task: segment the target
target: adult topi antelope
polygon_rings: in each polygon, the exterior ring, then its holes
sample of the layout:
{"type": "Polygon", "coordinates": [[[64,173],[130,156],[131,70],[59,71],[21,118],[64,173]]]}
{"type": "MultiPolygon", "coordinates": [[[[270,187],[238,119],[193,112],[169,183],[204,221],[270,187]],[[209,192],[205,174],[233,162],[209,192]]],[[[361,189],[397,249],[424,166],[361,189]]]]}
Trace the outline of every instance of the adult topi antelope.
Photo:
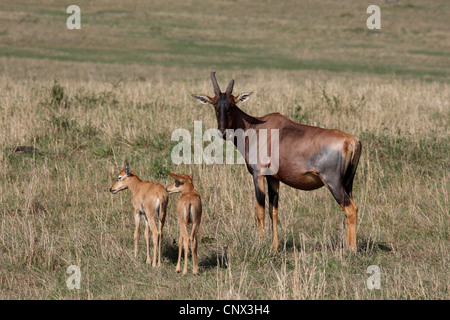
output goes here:
{"type": "Polygon", "coordinates": [[[139,234],[139,229],[141,216],[144,216],[145,222],[145,236],[147,252],[147,258],[146,263],[150,264],[149,241],[150,241],[149,226],[152,232],[153,248],[153,255],[152,266],[156,267],[156,256],[158,251],[158,266],[161,266],[161,246],[163,237],[162,232],[165,220],[168,201],[168,194],[164,186],[158,183],[154,183],[147,181],[142,181],[130,168],[128,164],[119,174],[117,180],[109,190],[113,194],[123,190],[129,189],[132,194],[132,202],[134,209],[135,224],[134,241],[134,257],[137,257],[139,234]]]}
{"type": "Polygon", "coordinates": [[[263,234],[265,206],[264,177],[267,181],[269,201],[269,214],[272,220],[273,244],[274,250],[279,248],[277,229],[279,190],[280,181],[294,188],[304,190],[312,190],[317,189],[325,185],[345,212],[346,242],[346,248],[356,252],[356,222],[358,209],[353,200],[352,193],[352,187],[362,148],[361,143],[356,137],[336,129],[327,129],[299,124],[278,113],[273,113],[260,117],[254,117],[245,113],[237,105],[246,101],[252,93],[242,93],[234,97],[232,93],[235,80],[231,80],[225,92],[222,93],[215,77],[215,72],[211,72],[211,78],[214,89],[214,97],[201,94],[191,95],[203,104],[210,104],[214,107],[218,124],[219,135],[228,140],[232,140],[235,146],[242,145],[237,134],[229,134],[238,131],[244,132],[241,138],[245,140],[245,149],[238,148],[245,160],[248,170],[253,178],[257,203],[257,220],[260,240],[263,234]],[[278,151],[278,159],[269,159],[273,162],[277,162],[277,170],[273,172],[267,172],[267,162],[261,161],[260,157],[255,161],[249,161],[251,155],[249,151],[255,143],[272,150],[275,143],[278,151]],[[266,132],[274,132],[278,133],[278,139],[274,140],[266,132]],[[251,139],[250,130],[257,139],[251,139]]]}

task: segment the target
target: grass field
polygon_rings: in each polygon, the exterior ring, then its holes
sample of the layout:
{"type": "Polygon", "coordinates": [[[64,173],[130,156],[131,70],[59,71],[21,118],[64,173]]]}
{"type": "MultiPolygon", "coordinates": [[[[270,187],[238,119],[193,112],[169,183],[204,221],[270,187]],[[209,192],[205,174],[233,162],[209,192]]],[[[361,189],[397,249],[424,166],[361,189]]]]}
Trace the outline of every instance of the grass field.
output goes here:
{"type": "Polygon", "coordinates": [[[68,1],[17,1],[0,4],[0,299],[449,299],[449,192],[450,40],[448,32],[449,1],[402,1],[392,4],[381,1],[282,1],[214,1],[210,0],[164,1],[130,1],[122,4],[109,1],[76,1],[81,9],[81,30],[66,29],[68,1]],[[277,111],[300,123],[340,129],[356,136],[362,141],[363,151],[355,181],[354,196],[359,209],[356,254],[346,254],[340,247],[343,212],[326,188],[308,192],[281,186],[279,216],[280,251],[272,251],[268,214],[263,242],[258,243],[252,180],[244,165],[173,165],[171,133],[179,127],[193,132],[193,121],[203,121],[204,129],[217,127],[213,109],[195,102],[190,93],[213,93],[209,72],[215,70],[222,89],[232,77],[236,80],[234,92],[253,91],[253,96],[241,108],[256,117],[277,111]],[[203,218],[199,233],[199,276],[176,274],[178,227],[175,212],[178,194],[170,197],[164,235],[162,268],[153,268],[145,263],[145,243],[142,232],[138,258],[133,258],[133,217],[129,191],[113,195],[108,192],[126,160],[141,178],[169,185],[169,171],[193,173],[195,186],[203,197],[203,218]],[[380,5],[382,29],[373,31],[366,29],[366,9],[371,3],[380,5]],[[81,270],[81,289],[68,290],[66,268],[77,264],[81,270]],[[381,270],[381,289],[368,290],[366,269],[373,264],[381,270]]]}

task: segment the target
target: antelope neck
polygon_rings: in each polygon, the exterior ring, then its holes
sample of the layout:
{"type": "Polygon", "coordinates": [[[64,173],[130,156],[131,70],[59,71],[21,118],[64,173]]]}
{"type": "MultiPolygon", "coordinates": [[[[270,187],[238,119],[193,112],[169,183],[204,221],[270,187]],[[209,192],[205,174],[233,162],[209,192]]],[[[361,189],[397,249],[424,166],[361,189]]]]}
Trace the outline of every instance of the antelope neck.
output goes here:
{"type": "Polygon", "coordinates": [[[187,180],[184,184],[183,192],[182,193],[188,192],[193,190],[194,188],[193,183],[188,181],[187,180]]]}
{"type": "Polygon", "coordinates": [[[254,117],[250,115],[249,115],[237,107],[236,107],[234,112],[233,113],[232,118],[233,116],[232,129],[234,130],[241,129],[245,131],[253,127],[258,124],[259,120],[254,117]]]}
{"type": "Polygon", "coordinates": [[[140,178],[134,175],[134,176],[129,177],[127,178],[131,180],[130,181],[128,185],[128,187],[133,194],[137,191],[138,185],[142,182],[140,178]]]}

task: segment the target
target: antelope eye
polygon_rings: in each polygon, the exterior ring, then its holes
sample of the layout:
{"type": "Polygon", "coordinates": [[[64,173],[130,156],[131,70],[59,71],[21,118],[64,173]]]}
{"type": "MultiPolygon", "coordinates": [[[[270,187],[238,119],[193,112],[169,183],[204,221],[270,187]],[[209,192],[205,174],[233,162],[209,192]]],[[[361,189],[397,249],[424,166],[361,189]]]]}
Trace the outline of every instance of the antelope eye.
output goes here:
{"type": "Polygon", "coordinates": [[[180,186],[180,182],[179,181],[175,181],[175,187],[179,188],[178,187],[180,186]]]}
{"type": "Polygon", "coordinates": [[[122,181],[123,177],[121,176],[119,176],[118,179],[118,181],[122,181]]]}

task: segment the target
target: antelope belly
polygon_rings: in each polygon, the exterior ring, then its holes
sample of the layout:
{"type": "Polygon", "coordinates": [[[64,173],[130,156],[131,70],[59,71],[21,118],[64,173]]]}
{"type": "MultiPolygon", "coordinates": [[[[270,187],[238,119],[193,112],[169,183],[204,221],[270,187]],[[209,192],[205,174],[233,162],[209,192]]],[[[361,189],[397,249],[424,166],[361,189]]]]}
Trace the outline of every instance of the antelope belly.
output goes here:
{"type": "Polygon", "coordinates": [[[323,186],[324,185],[321,179],[316,175],[312,173],[308,172],[303,174],[299,176],[293,177],[290,179],[289,177],[280,181],[294,188],[302,190],[314,190],[319,188],[323,186]]]}

